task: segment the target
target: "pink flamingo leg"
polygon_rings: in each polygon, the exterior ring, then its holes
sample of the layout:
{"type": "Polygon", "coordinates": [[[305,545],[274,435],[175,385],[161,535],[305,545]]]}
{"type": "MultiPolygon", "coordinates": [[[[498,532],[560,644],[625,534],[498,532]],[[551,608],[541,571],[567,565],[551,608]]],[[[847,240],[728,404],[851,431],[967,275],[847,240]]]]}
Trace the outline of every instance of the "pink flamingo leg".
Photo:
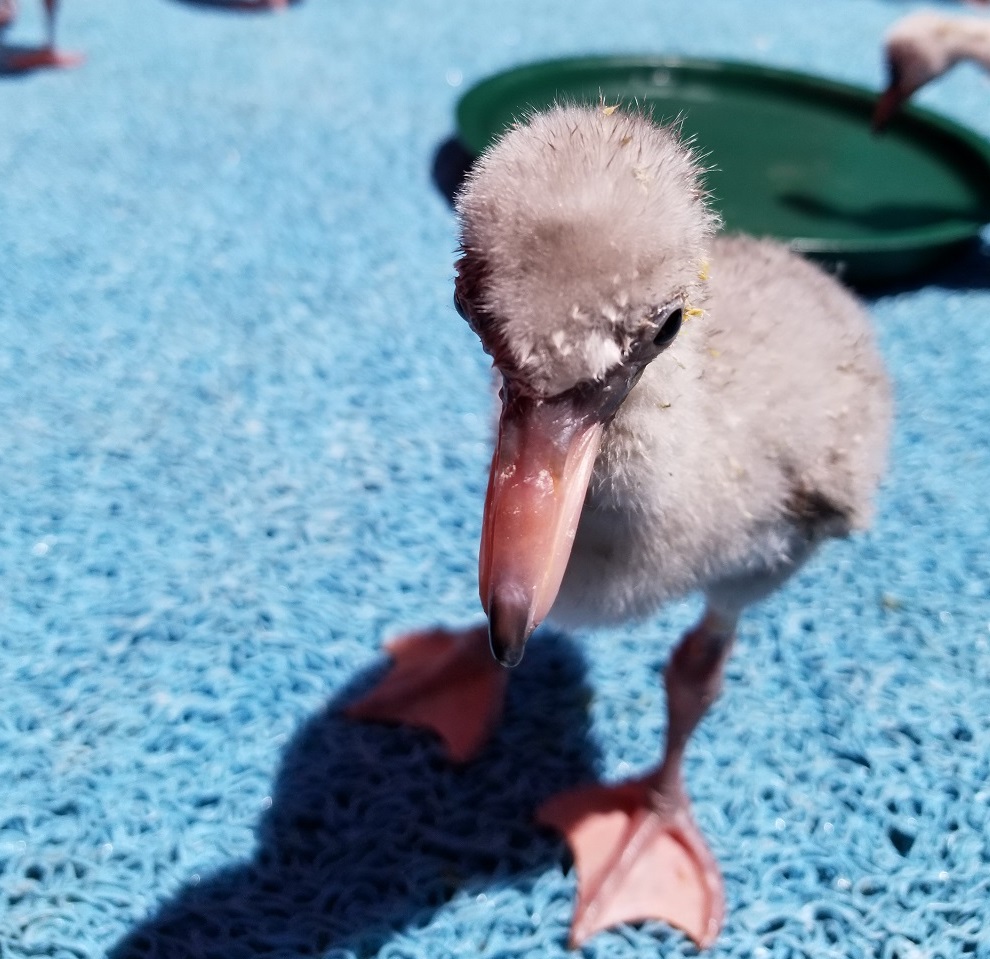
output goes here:
{"type": "Polygon", "coordinates": [[[563,833],[572,848],[580,888],[570,935],[570,946],[577,947],[599,932],[621,923],[654,919],[663,920],[687,933],[701,949],[715,942],[724,918],[724,890],[718,867],[693,819],[680,768],[688,739],[720,689],[723,664],[731,644],[733,628],[711,612],[679,644],[666,671],[669,724],[666,750],[662,764],[646,778],[614,787],[591,786],[552,797],[538,810],[538,821],[563,833]]]}

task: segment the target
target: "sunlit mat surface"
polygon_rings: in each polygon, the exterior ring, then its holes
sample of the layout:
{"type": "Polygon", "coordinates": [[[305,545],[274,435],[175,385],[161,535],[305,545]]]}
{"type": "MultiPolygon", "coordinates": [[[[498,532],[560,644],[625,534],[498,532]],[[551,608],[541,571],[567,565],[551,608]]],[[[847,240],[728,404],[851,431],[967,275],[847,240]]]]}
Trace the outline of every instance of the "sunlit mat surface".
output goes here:
{"type": "MultiPolygon", "coordinates": [[[[380,673],[382,640],[409,627],[476,620],[476,555],[491,427],[487,360],[451,305],[455,219],[432,179],[434,156],[454,130],[453,107],[466,86],[498,70],[544,57],[634,51],[753,60],[877,87],[880,34],[910,3],[704,0],[602,4],[576,0],[555,12],[515,0],[491,4],[309,0],[278,16],[233,14],[190,3],[64,0],[60,40],[89,58],[79,71],[0,79],[0,952],[2,957],[563,957],[575,887],[563,843],[531,825],[531,811],[548,794],[595,776],[618,781],[655,763],[664,726],[660,667],[698,608],[689,600],[630,630],[536,638],[514,678],[504,727],[476,764],[454,770],[426,734],[347,723],[339,706],[380,673]]],[[[729,920],[710,957],[987,958],[990,911],[990,513],[990,255],[984,247],[915,287],[873,299],[873,314],[895,383],[899,416],[890,475],[870,534],[831,546],[785,590],[746,618],[721,699],[691,744],[687,770],[698,817],[726,873],[729,920]]],[[[597,936],[582,954],[612,959],[695,955],[682,935],[651,922],[597,936]]],[[[990,82],[964,67],[921,100],[990,136],[990,82]]],[[[40,5],[25,0],[11,44],[41,37],[40,5]]]]}

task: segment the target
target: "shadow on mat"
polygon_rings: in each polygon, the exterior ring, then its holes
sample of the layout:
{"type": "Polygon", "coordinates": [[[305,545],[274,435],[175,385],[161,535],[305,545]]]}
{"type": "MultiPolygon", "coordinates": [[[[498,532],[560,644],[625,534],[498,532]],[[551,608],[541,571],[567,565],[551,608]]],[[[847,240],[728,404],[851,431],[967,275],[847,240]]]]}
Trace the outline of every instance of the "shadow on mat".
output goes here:
{"type": "Polygon", "coordinates": [[[432,180],[435,186],[451,206],[453,206],[456,195],[474,160],[473,155],[462,146],[456,137],[451,137],[440,144],[434,155],[431,171],[432,180]]]}
{"type": "MultiPolygon", "coordinates": [[[[277,12],[280,8],[271,4],[268,0],[177,0],[177,2],[189,6],[193,6],[233,12],[265,13],[272,12],[277,12]]],[[[302,0],[286,0],[281,10],[296,5],[302,0]]]]}
{"type": "Polygon", "coordinates": [[[523,668],[514,673],[502,728],[480,758],[459,769],[445,761],[432,735],[412,730],[354,723],[340,716],[340,709],[380,674],[366,674],[300,730],[286,749],[270,809],[259,823],[255,856],[185,888],[113,948],[109,958],[236,959],[247,956],[320,954],[333,946],[371,955],[402,930],[428,924],[435,910],[456,895],[474,895],[534,879],[565,855],[561,841],[532,824],[533,809],[550,794],[592,778],[596,757],[587,744],[585,668],[581,655],[568,640],[551,633],[532,643],[523,668]]]}

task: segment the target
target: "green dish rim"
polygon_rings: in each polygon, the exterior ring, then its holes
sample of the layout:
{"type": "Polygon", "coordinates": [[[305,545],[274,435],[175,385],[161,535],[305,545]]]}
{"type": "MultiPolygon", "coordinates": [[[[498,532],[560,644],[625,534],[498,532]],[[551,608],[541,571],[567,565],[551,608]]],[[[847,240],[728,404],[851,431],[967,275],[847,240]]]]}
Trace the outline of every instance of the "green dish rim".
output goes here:
{"type": "MultiPolygon", "coordinates": [[[[738,61],[677,56],[635,55],[603,56],[587,55],[546,60],[524,64],[492,75],[474,85],[461,96],[456,107],[457,138],[474,157],[478,156],[494,139],[492,132],[481,116],[492,97],[505,99],[505,93],[528,86],[531,78],[543,78],[561,71],[642,69],[679,70],[756,80],[829,97],[870,115],[878,94],[866,88],[797,71],[738,61]]],[[[947,247],[976,237],[990,218],[990,143],[974,131],[931,110],[909,104],[891,124],[892,128],[914,125],[952,141],[971,152],[973,161],[985,168],[987,185],[981,212],[974,211],[973,224],[937,225],[915,229],[887,237],[828,240],[812,237],[790,237],[785,241],[799,252],[840,258],[844,255],[898,253],[947,247]]],[[[522,104],[519,112],[522,117],[529,108],[522,104]]]]}

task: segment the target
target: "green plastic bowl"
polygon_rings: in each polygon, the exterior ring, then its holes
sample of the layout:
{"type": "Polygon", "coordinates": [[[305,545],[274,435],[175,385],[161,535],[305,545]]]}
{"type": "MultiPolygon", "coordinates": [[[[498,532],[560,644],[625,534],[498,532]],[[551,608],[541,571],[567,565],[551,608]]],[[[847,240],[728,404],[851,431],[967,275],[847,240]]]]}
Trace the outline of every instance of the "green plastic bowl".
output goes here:
{"type": "Polygon", "coordinates": [[[990,218],[990,144],[968,129],[928,111],[908,107],[881,136],[873,134],[869,125],[877,94],[864,89],[799,73],[743,63],[655,57],[591,57],[534,63],[490,77],[466,92],[457,107],[458,138],[475,157],[525,113],[559,102],[605,102],[647,107],[657,121],[683,119],[683,129],[714,168],[706,180],[728,230],[778,238],[804,254],[833,265],[847,280],[860,283],[893,280],[933,266],[976,237],[990,218]]]}

